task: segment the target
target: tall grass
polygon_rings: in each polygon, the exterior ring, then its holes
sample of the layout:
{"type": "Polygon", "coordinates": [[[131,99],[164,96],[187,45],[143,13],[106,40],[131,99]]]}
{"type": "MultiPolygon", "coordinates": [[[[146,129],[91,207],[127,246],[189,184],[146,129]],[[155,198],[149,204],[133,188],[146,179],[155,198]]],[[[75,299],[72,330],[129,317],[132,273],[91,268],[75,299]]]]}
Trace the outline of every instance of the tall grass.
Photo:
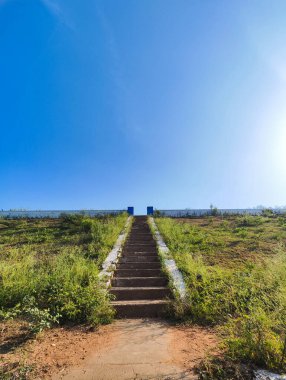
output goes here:
{"type": "Polygon", "coordinates": [[[0,258],[0,316],[4,317],[14,314],[33,317],[37,314],[52,319],[57,319],[60,323],[71,322],[81,323],[86,322],[95,324],[109,321],[112,317],[113,312],[109,304],[109,297],[98,276],[100,265],[115,242],[126,221],[127,215],[113,217],[97,218],[77,217],[64,217],[57,226],[57,233],[53,239],[49,238],[46,253],[37,250],[39,243],[35,244],[40,233],[34,226],[26,231],[16,245],[9,245],[9,240],[14,241],[15,235],[5,228],[5,244],[1,245],[0,258]],[[54,251],[56,236],[63,243],[54,251]],[[39,312],[44,310],[46,314],[39,312]]]}
{"type": "MultiPolygon", "coordinates": [[[[222,244],[219,235],[217,242],[204,233],[204,229],[165,218],[158,218],[156,222],[178,265],[184,276],[188,290],[187,302],[188,306],[187,317],[198,323],[222,326],[222,331],[227,352],[230,357],[251,361],[261,366],[274,369],[286,369],[286,347],[285,343],[286,325],[286,251],[282,243],[278,244],[271,257],[265,258],[261,261],[249,261],[235,268],[224,265],[208,265],[208,261],[203,258],[212,249],[211,245],[222,244]]],[[[246,229],[248,224],[260,226],[260,221],[246,220],[239,219],[238,223],[244,225],[246,229]]]]}

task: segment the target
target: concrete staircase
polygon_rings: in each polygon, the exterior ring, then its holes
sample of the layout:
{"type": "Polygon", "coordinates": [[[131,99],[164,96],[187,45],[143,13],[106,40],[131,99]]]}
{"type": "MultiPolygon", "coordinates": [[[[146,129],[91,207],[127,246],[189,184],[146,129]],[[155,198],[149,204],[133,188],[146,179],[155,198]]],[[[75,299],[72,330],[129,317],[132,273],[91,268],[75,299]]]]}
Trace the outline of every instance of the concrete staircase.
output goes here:
{"type": "Polygon", "coordinates": [[[117,313],[117,317],[122,318],[158,317],[164,314],[168,301],[165,297],[171,297],[171,293],[167,285],[167,279],[161,271],[161,266],[157,252],[156,243],[153,238],[150,228],[147,222],[147,217],[136,216],[134,221],[128,238],[124,245],[122,255],[117,266],[112,282],[111,293],[117,298],[112,303],[117,313]]]}

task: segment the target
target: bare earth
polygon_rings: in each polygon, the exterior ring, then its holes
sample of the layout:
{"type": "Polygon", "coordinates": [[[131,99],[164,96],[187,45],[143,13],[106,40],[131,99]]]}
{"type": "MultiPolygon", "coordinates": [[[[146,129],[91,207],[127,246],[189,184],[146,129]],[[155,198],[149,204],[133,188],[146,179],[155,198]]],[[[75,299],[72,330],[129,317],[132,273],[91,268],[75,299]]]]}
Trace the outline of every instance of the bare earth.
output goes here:
{"type": "Polygon", "coordinates": [[[132,320],[119,320],[107,326],[102,326],[96,331],[83,330],[83,328],[71,329],[58,328],[43,333],[35,340],[25,344],[22,348],[14,353],[8,353],[0,355],[0,359],[9,362],[22,361],[24,357],[24,362],[37,368],[34,379],[70,380],[112,380],[116,379],[123,380],[146,380],[197,379],[193,369],[208,353],[218,353],[218,338],[212,330],[195,326],[174,326],[163,320],[139,319],[132,320]]]}

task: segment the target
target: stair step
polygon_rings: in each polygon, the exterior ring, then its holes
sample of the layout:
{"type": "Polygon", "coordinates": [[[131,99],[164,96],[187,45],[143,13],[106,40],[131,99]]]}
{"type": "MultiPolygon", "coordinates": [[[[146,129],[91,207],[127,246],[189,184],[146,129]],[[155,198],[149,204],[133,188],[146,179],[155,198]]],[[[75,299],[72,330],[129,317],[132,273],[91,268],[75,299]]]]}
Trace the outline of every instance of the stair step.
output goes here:
{"type": "Polygon", "coordinates": [[[114,277],[112,280],[112,286],[115,287],[153,287],[157,286],[161,287],[167,285],[167,278],[163,277],[159,277],[158,276],[154,277],[114,277]]]}
{"type": "Polygon", "coordinates": [[[144,244],[149,243],[147,244],[154,243],[154,241],[153,236],[151,236],[149,235],[148,237],[145,235],[141,236],[131,236],[127,239],[126,244],[144,244]]]}
{"type": "Polygon", "coordinates": [[[147,251],[141,251],[127,250],[123,250],[123,252],[122,254],[127,256],[130,255],[147,256],[156,256],[158,255],[157,251],[154,250],[150,251],[151,250],[147,251]]]}
{"type": "Polygon", "coordinates": [[[138,240],[139,241],[126,242],[126,247],[134,249],[133,248],[133,246],[136,246],[145,247],[144,250],[146,249],[150,249],[150,247],[154,249],[156,247],[153,243],[152,241],[152,246],[150,241],[150,245],[146,245],[144,241],[138,240]]]}
{"type": "Polygon", "coordinates": [[[115,275],[115,277],[154,277],[163,276],[163,275],[160,269],[143,269],[140,268],[136,269],[120,269],[116,270],[115,275]]]}
{"type": "Polygon", "coordinates": [[[120,263],[117,265],[117,269],[160,269],[161,267],[161,266],[160,262],[131,262],[127,263],[120,263]]]}
{"type": "Polygon", "coordinates": [[[143,228],[139,228],[138,226],[134,226],[134,228],[132,228],[131,233],[130,235],[139,234],[149,234],[150,236],[150,230],[148,226],[144,226],[143,228]]]}
{"type": "Polygon", "coordinates": [[[134,246],[143,247],[144,247],[144,251],[146,249],[154,248],[153,249],[157,246],[155,244],[154,246],[154,241],[150,241],[150,244],[146,244],[145,241],[141,240],[131,241],[127,241],[125,247],[132,248],[132,250],[134,246]]]}
{"type": "Polygon", "coordinates": [[[156,244],[153,243],[148,245],[148,244],[138,243],[134,243],[128,244],[127,242],[124,246],[124,249],[126,249],[138,251],[142,251],[157,250],[156,244]]]}
{"type": "Polygon", "coordinates": [[[165,300],[132,300],[126,301],[115,301],[111,302],[112,306],[116,309],[116,318],[142,318],[146,317],[153,318],[161,317],[165,314],[169,301],[165,300]]]}
{"type": "Polygon", "coordinates": [[[150,236],[150,232],[144,232],[136,231],[136,233],[133,233],[131,232],[128,238],[128,240],[135,239],[140,239],[144,240],[146,239],[148,240],[153,238],[151,234],[150,236]]]}
{"type": "Polygon", "coordinates": [[[148,242],[154,242],[153,236],[149,233],[137,233],[133,234],[131,233],[127,239],[127,242],[137,241],[148,242]]]}
{"type": "Polygon", "coordinates": [[[120,261],[121,263],[134,262],[160,262],[159,259],[159,257],[154,255],[143,256],[137,255],[127,255],[129,256],[125,256],[121,257],[120,261]]]}
{"type": "Polygon", "coordinates": [[[114,295],[116,298],[116,300],[133,300],[154,299],[162,299],[168,296],[170,296],[170,292],[169,288],[165,287],[113,287],[115,288],[111,288],[110,293],[114,295]]]}
{"type": "Polygon", "coordinates": [[[126,248],[137,250],[145,250],[154,249],[156,248],[156,244],[154,242],[148,243],[128,243],[128,241],[125,245],[125,249],[126,248]]]}

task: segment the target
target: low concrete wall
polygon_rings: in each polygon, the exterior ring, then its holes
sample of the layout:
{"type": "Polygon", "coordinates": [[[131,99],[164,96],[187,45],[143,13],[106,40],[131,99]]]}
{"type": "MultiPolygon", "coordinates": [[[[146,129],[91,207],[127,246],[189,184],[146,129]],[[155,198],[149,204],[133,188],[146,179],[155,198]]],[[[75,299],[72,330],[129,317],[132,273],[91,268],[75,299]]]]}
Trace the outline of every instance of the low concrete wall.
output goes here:
{"type": "MultiPolygon", "coordinates": [[[[154,210],[154,214],[158,213],[160,216],[177,217],[185,217],[189,216],[191,217],[213,215],[261,215],[266,209],[186,209],[184,210],[154,210]]],[[[281,214],[286,213],[286,209],[271,209],[272,213],[281,214]]]]}
{"type": "Polygon", "coordinates": [[[55,218],[59,218],[62,214],[69,215],[84,215],[94,217],[94,216],[111,215],[116,215],[127,211],[125,210],[42,210],[44,211],[38,210],[32,211],[0,211],[0,218],[55,218]]]}

